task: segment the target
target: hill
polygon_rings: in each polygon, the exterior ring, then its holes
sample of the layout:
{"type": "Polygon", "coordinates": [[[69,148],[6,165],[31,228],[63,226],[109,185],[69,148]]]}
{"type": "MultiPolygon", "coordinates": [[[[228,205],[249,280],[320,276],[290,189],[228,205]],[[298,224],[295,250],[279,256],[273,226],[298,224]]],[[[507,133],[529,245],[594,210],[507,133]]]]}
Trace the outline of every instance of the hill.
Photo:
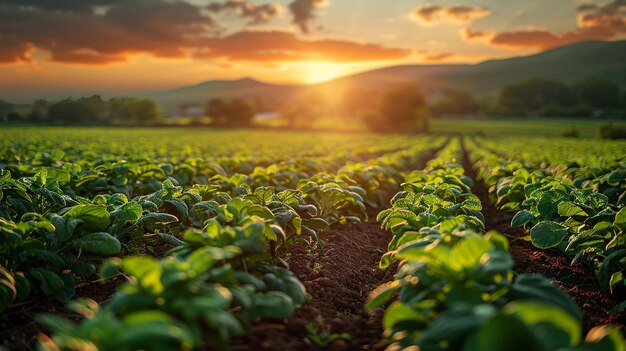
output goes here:
{"type": "Polygon", "coordinates": [[[230,98],[259,98],[272,100],[281,97],[288,97],[299,87],[293,86],[264,83],[250,78],[246,78],[238,80],[215,80],[203,82],[197,85],[187,86],[172,90],[155,93],[146,96],[157,100],[163,109],[170,111],[179,107],[184,104],[199,105],[204,105],[210,98],[217,97],[229,99],[230,98]]]}
{"type": "Polygon", "coordinates": [[[380,89],[395,84],[415,84],[426,92],[431,93],[447,88],[465,89],[478,94],[493,93],[506,85],[534,78],[550,79],[569,83],[591,75],[602,77],[626,86],[626,41],[605,42],[601,41],[588,41],[553,49],[531,56],[486,61],[475,65],[414,65],[390,67],[341,78],[321,85],[326,88],[349,86],[371,87],[380,89]]]}
{"type": "Polygon", "coordinates": [[[535,55],[487,61],[471,65],[410,65],[389,67],[348,76],[311,86],[280,85],[260,82],[249,78],[232,81],[208,81],[195,85],[148,95],[157,100],[167,111],[186,103],[203,104],[212,97],[232,98],[234,97],[253,98],[257,97],[277,101],[284,101],[297,94],[312,90],[331,92],[336,96],[345,89],[354,88],[378,90],[401,84],[413,84],[429,95],[446,88],[463,89],[479,95],[486,95],[494,93],[505,85],[522,81],[532,78],[540,78],[556,80],[568,83],[593,75],[609,79],[626,86],[626,40],[622,41],[594,41],[582,42],[549,50],[535,55]]]}

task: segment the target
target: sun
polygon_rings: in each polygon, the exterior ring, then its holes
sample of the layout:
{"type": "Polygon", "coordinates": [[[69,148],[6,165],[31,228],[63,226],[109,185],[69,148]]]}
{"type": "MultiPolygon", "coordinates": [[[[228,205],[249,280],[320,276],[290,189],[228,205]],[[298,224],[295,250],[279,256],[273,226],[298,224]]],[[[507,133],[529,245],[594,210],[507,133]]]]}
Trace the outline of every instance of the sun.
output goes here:
{"type": "Polygon", "coordinates": [[[301,72],[301,81],[308,84],[313,84],[322,83],[351,73],[349,65],[331,62],[321,61],[308,61],[306,62],[298,63],[298,71],[301,72]]]}

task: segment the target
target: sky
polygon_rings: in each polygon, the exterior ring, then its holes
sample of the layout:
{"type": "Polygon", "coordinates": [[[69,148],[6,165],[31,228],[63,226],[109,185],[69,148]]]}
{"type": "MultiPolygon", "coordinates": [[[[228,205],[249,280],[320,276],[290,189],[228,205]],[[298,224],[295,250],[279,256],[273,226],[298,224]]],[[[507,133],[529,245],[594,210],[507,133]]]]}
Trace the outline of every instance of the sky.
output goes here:
{"type": "Polygon", "coordinates": [[[626,38],[626,0],[457,0],[453,1],[389,0],[19,0],[0,0],[0,100],[24,102],[39,98],[54,99],[95,94],[106,96],[136,95],[178,87],[213,79],[235,79],[250,77],[268,82],[287,84],[311,84],[362,71],[399,64],[431,64],[474,63],[489,59],[528,55],[559,46],[587,40],[614,40],[626,38]]]}

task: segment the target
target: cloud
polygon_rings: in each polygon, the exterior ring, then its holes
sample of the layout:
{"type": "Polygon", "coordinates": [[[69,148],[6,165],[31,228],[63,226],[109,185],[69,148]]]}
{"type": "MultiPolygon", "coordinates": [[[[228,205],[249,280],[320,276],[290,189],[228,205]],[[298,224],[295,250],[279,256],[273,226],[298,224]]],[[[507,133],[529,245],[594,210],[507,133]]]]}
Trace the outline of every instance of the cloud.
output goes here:
{"type": "Polygon", "coordinates": [[[207,43],[207,48],[194,52],[194,56],[199,58],[222,59],[233,61],[280,62],[301,61],[305,60],[312,61],[353,62],[400,59],[408,57],[412,54],[411,50],[383,46],[375,44],[336,39],[325,39],[305,40],[297,38],[294,33],[283,31],[251,31],[247,30],[224,37],[210,39],[207,43]]]}
{"type": "Polygon", "coordinates": [[[33,7],[43,9],[49,11],[57,11],[77,13],[93,13],[96,6],[110,6],[122,3],[125,1],[123,0],[91,0],[87,1],[83,0],[2,0],[0,5],[11,6],[18,6],[24,8],[33,7]]]}
{"type": "MultiPolygon", "coordinates": [[[[199,8],[185,2],[177,2],[134,0],[128,0],[110,7],[104,15],[86,12],[81,5],[73,6],[69,0],[61,9],[35,5],[36,1],[24,1],[34,3],[29,6],[0,6],[0,48],[11,48],[0,56],[0,62],[30,61],[29,54],[34,48],[49,52],[49,60],[57,62],[97,64],[124,61],[129,53],[147,53],[159,57],[184,57],[186,48],[199,45],[207,34],[213,32],[214,21],[199,8]]],[[[113,1],[93,1],[98,4],[113,3],[113,1]]]]}
{"type": "Polygon", "coordinates": [[[302,32],[306,34],[309,33],[309,22],[313,20],[316,17],[315,10],[321,7],[327,6],[329,2],[328,0],[295,0],[289,4],[289,9],[293,16],[292,23],[298,25],[302,32]]]}
{"type": "Polygon", "coordinates": [[[488,38],[493,36],[493,34],[489,32],[480,31],[471,29],[472,28],[466,28],[461,31],[462,38],[468,41],[488,38]]]}
{"type": "Polygon", "coordinates": [[[282,11],[282,7],[277,4],[265,4],[259,5],[246,2],[246,0],[227,0],[223,2],[215,2],[208,5],[207,8],[209,11],[217,13],[222,12],[226,12],[233,13],[242,18],[248,18],[249,20],[248,25],[256,25],[269,22],[278,16],[282,11]]]}
{"type": "Polygon", "coordinates": [[[427,4],[415,10],[411,15],[412,18],[423,24],[435,24],[444,22],[453,23],[469,23],[477,19],[491,15],[491,10],[484,7],[472,7],[456,5],[454,6],[442,6],[427,4]]]}
{"type": "Polygon", "coordinates": [[[578,12],[579,11],[587,11],[596,10],[598,7],[598,5],[594,4],[582,4],[577,7],[578,12]]]}
{"type": "MultiPolygon", "coordinates": [[[[304,40],[297,37],[295,33],[284,31],[242,31],[219,38],[215,23],[205,8],[184,2],[133,0],[128,0],[111,6],[102,14],[87,11],[82,7],[64,6],[63,10],[51,9],[41,6],[0,6],[0,59],[0,63],[29,62],[33,60],[30,54],[35,50],[47,52],[46,60],[63,63],[102,64],[126,61],[130,54],[148,54],[156,57],[175,58],[219,58],[229,62],[244,61],[259,61],[266,64],[285,61],[310,60],[342,62],[350,62],[397,59],[411,56],[412,50],[388,47],[380,45],[339,39],[318,39],[304,40]]],[[[237,11],[256,11],[237,3],[237,11]]]]}
{"type": "Polygon", "coordinates": [[[444,61],[455,56],[455,54],[451,53],[430,53],[432,54],[427,54],[423,56],[423,60],[426,62],[439,62],[444,61]]]}
{"type": "Polygon", "coordinates": [[[533,48],[542,50],[586,40],[606,40],[614,38],[621,35],[626,34],[626,0],[615,0],[602,6],[591,4],[584,4],[579,6],[578,10],[582,12],[577,18],[577,28],[573,30],[562,33],[556,33],[546,30],[536,29],[505,32],[494,34],[490,42],[493,45],[521,49],[533,48]]]}

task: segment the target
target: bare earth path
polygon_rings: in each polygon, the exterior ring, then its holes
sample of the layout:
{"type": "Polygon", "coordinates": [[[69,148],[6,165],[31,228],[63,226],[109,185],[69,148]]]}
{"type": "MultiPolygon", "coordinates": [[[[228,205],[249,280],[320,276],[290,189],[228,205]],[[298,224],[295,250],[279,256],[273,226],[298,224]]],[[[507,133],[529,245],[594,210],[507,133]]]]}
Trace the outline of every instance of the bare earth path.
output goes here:
{"type": "Polygon", "coordinates": [[[290,268],[301,279],[312,299],[297,310],[294,316],[285,321],[275,322],[266,321],[254,327],[251,333],[245,337],[234,342],[233,350],[314,350],[318,349],[339,350],[382,350],[385,346],[382,340],[382,310],[369,315],[364,310],[365,301],[369,293],[379,285],[392,279],[395,266],[383,271],[378,266],[379,259],[385,251],[391,235],[382,231],[374,220],[376,212],[372,211],[368,222],[350,226],[338,226],[323,234],[325,242],[324,247],[308,254],[305,245],[290,248],[296,252],[289,260],[290,268]],[[333,334],[346,333],[350,334],[350,340],[338,340],[322,347],[317,346],[309,340],[306,326],[309,322],[318,330],[333,334]],[[315,320],[324,321],[319,325],[315,320]]]}

